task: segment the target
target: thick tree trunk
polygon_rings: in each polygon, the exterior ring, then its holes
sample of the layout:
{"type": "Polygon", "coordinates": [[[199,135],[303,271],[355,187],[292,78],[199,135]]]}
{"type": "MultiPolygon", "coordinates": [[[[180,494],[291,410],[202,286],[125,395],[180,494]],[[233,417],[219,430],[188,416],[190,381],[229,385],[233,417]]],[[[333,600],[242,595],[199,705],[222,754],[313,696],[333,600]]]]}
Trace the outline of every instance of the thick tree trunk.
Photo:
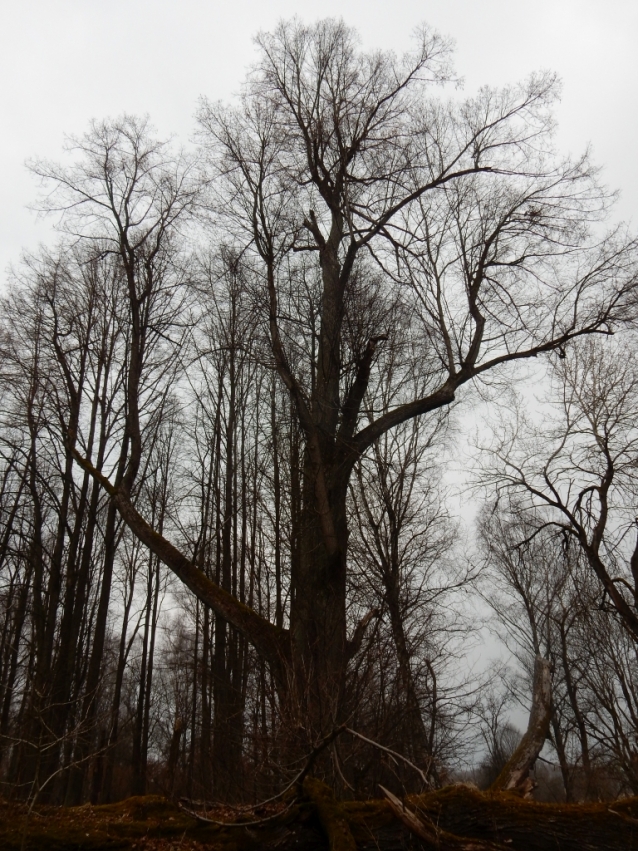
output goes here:
{"type": "Polygon", "coordinates": [[[291,709],[314,740],[340,722],[347,656],[345,600],[346,596],[346,557],[347,535],[345,504],[346,500],[345,487],[332,494],[332,516],[337,535],[338,544],[331,552],[327,546],[315,495],[314,481],[316,474],[311,461],[307,457],[304,470],[303,507],[299,525],[299,559],[293,566],[294,573],[293,580],[294,594],[291,604],[291,642],[294,678],[294,693],[289,697],[294,703],[291,709]]]}

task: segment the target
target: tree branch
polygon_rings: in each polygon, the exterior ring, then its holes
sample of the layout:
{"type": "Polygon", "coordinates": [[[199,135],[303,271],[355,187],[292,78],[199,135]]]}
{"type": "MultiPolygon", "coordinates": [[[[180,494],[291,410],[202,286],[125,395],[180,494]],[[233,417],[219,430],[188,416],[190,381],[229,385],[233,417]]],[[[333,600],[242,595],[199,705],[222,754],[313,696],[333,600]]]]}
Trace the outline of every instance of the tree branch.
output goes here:
{"type": "Polygon", "coordinates": [[[109,480],[76,450],[71,449],[78,464],[94,478],[108,493],[125,523],[131,530],[203,603],[211,608],[239,631],[271,665],[281,685],[285,685],[284,669],[290,658],[290,640],[288,631],[275,626],[210,579],[176,548],[173,544],[152,528],[133,505],[129,496],[121,487],[114,487],[109,480]]]}

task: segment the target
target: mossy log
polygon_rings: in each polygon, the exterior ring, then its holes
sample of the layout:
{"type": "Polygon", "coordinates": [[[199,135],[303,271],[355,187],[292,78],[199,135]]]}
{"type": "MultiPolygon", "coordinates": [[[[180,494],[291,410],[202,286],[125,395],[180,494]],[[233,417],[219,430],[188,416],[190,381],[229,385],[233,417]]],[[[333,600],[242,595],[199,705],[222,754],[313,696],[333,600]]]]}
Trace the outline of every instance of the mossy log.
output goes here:
{"type": "Polygon", "coordinates": [[[343,838],[345,848],[363,851],[401,851],[420,848],[429,851],[500,851],[508,848],[517,851],[638,851],[638,797],[621,801],[581,805],[544,804],[527,801],[511,793],[493,792],[485,793],[461,784],[400,801],[426,827],[425,836],[420,836],[395,814],[389,801],[335,802],[331,795],[324,797],[324,786],[306,784],[306,795],[279,815],[275,809],[245,815],[235,821],[229,809],[208,813],[228,825],[205,824],[180,810],[176,805],[160,797],[135,798],[110,806],[67,808],[38,807],[27,821],[25,809],[14,804],[0,804],[0,848],[15,851],[24,846],[25,851],[63,851],[127,849],[138,851],[169,851],[170,847],[191,851],[252,851],[274,849],[281,851],[327,851],[343,838]]]}
{"type": "Polygon", "coordinates": [[[346,813],[342,804],[336,800],[332,789],[320,780],[313,777],[306,777],[303,786],[305,792],[315,806],[323,830],[327,837],[330,851],[356,851],[356,844],[350,829],[346,813]]]}

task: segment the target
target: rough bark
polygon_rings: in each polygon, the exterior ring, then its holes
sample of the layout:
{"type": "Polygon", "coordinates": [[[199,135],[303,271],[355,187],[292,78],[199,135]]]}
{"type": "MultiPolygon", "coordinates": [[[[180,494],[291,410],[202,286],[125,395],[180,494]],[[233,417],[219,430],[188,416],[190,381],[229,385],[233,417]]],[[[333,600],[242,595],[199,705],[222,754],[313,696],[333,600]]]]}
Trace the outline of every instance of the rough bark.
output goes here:
{"type": "Polygon", "coordinates": [[[339,722],[347,659],[345,594],[346,578],[346,519],[345,492],[333,495],[332,500],[335,507],[331,512],[339,544],[331,551],[326,544],[314,492],[314,475],[308,468],[313,463],[307,458],[304,476],[304,506],[300,522],[299,547],[299,561],[293,568],[294,597],[291,602],[291,650],[295,687],[290,698],[297,702],[291,708],[308,731],[308,744],[339,722]]]}

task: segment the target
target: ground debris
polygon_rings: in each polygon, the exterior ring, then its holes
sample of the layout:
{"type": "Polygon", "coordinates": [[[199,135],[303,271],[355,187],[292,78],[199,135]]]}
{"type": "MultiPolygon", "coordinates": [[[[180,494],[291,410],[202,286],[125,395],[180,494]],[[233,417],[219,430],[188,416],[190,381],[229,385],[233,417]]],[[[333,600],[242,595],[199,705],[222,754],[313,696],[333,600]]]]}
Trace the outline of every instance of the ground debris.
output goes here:
{"type": "Polygon", "coordinates": [[[344,847],[361,851],[405,851],[411,849],[507,848],[516,851],[542,851],[550,847],[556,851],[624,851],[638,848],[638,798],[603,803],[575,805],[533,803],[507,793],[483,793],[464,784],[401,799],[401,806],[426,828],[420,838],[396,813],[400,798],[393,796],[394,811],[388,800],[337,802],[330,797],[320,813],[315,798],[322,798],[323,784],[307,782],[306,793],[293,803],[281,801],[259,813],[238,812],[230,807],[205,808],[210,818],[228,825],[206,824],[184,812],[178,805],[160,796],[135,797],[110,805],[68,808],[41,806],[29,813],[24,805],[0,800],[0,848],[10,851],[116,851],[258,851],[328,851],[330,844],[337,848],[337,832],[344,847]],[[332,821],[340,828],[329,837],[332,821]],[[327,806],[335,818],[326,818],[327,806]],[[260,826],[259,817],[268,818],[260,826]]]}

